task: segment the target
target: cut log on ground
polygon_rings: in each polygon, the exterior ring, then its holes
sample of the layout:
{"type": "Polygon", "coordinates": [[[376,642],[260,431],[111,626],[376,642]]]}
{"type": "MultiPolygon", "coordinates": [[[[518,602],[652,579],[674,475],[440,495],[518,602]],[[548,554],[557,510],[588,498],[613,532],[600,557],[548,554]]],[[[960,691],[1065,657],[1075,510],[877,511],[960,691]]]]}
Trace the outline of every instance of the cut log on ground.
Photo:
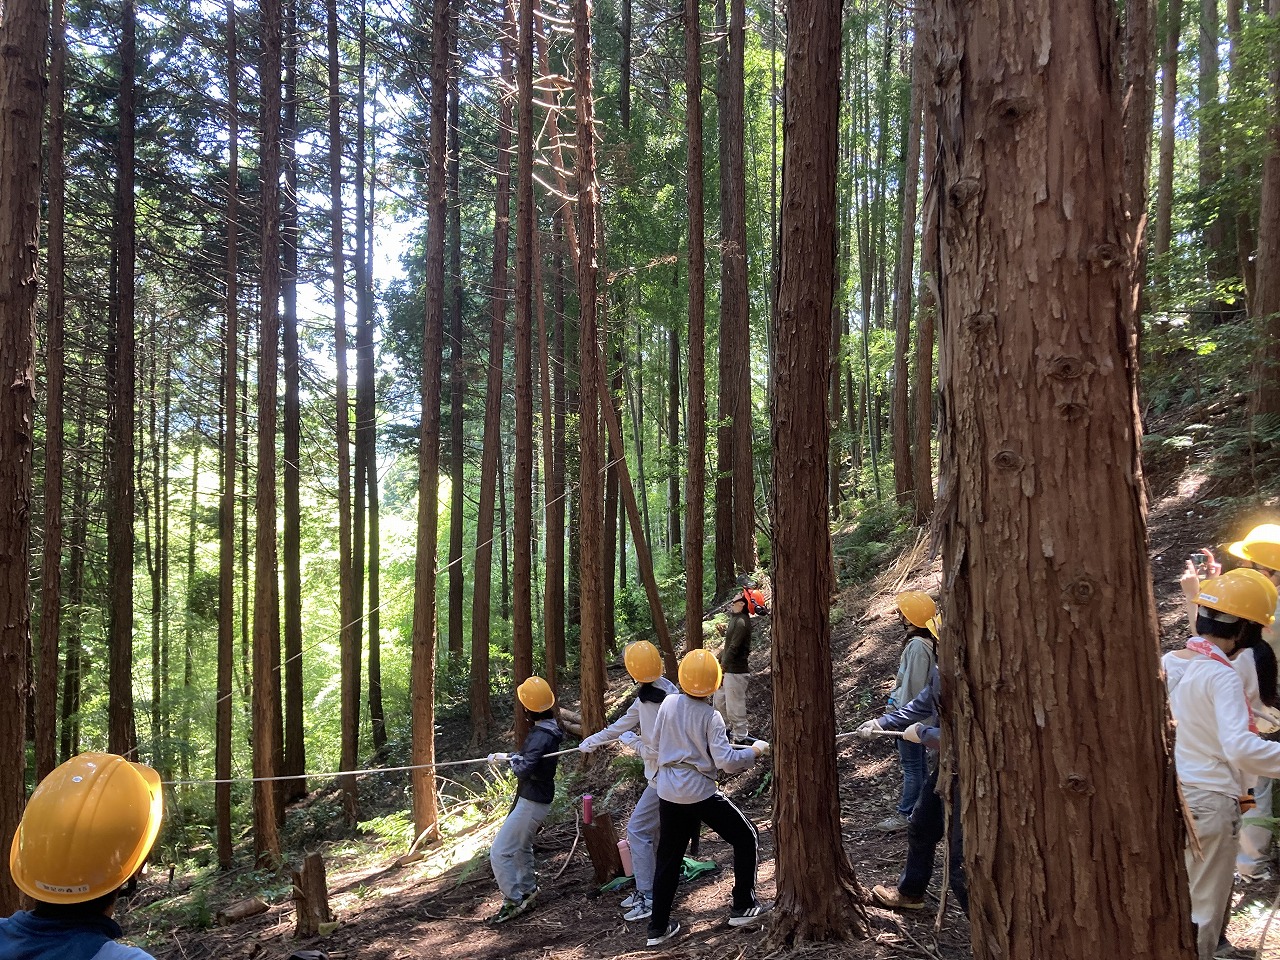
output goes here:
{"type": "Polygon", "coordinates": [[[591,824],[582,824],[582,833],[595,873],[595,882],[598,887],[624,874],[618,848],[618,838],[610,814],[606,811],[597,811],[591,824]]]}
{"type": "Polygon", "coordinates": [[[300,869],[292,871],[296,909],[296,936],[300,938],[313,937],[321,933],[322,925],[328,925],[332,923],[323,858],[319,853],[312,853],[305,858],[300,869]]]}
{"type": "Polygon", "coordinates": [[[268,904],[259,897],[252,897],[234,903],[216,914],[216,919],[219,924],[225,925],[235,923],[266,912],[269,908],[268,904]]]}

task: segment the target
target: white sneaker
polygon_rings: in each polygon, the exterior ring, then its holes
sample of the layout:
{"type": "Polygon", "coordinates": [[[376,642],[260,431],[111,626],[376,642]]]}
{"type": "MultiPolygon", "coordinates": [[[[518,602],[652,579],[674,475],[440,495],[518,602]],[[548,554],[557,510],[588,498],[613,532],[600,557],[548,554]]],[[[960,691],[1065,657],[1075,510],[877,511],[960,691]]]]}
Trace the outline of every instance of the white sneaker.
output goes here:
{"type": "Polygon", "coordinates": [[[625,911],[635,907],[642,898],[638,891],[634,891],[621,901],[620,908],[625,911]]]}
{"type": "Polygon", "coordinates": [[[627,921],[635,921],[647,919],[652,915],[652,902],[647,898],[637,894],[637,899],[631,910],[625,914],[623,919],[627,921]]]}
{"type": "Polygon", "coordinates": [[[874,829],[883,832],[896,832],[906,827],[909,821],[907,817],[896,811],[893,814],[874,825],[874,829]]]}
{"type": "Polygon", "coordinates": [[[646,947],[652,947],[657,946],[669,940],[679,933],[680,929],[680,924],[676,921],[671,921],[664,932],[656,934],[650,932],[646,942],[646,947]]]}

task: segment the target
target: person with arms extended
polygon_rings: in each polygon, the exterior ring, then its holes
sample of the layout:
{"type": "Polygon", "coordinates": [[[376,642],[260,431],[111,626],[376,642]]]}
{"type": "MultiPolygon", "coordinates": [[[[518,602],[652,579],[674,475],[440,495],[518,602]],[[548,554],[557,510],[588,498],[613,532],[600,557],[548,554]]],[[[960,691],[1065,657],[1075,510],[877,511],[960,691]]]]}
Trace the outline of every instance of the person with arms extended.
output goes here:
{"type": "Polygon", "coordinates": [[[526,710],[532,725],[517,754],[493,753],[487,758],[491,764],[508,762],[517,779],[516,801],[494,840],[490,854],[491,867],[504,899],[491,921],[496,924],[503,923],[526,912],[533,907],[540,891],[536,879],[533,849],[534,836],[551,810],[559,757],[547,756],[558,751],[564,735],[554,716],[555,696],[546,680],[537,676],[526,679],[517,689],[517,698],[522,708],[526,710]]]}
{"type": "Polygon", "coordinates": [[[0,960],[152,960],[146,951],[117,942],[124,932],[112,917],[120,895],[130,892],[159,832],[163,816],[161,780],[153,769],[109,753],[84,753],[61,764],[40,783],[28,803],[10,848],[10,869],[14,882],[34,903],[34,908],[0,920],[0,960]]]}
{"type": "Polygon", "coordinates": [[[656,846],[659,829],[659,799],[655,784],[657,765],[655,726],[659,709],[665,698],[678,693],[677,687],[662,675],[662,660],[658,649],[649,641],[634,641],[624,650],[624,663],[630,675],[639,685],[635,699],[624,714],[610,726],[584,739],[577,749],[586,754],[607,743],[619,740],[636,748],[644,761],[646,786],[627,823],[627,842],[631,853],[635,882],[635,892],[623,901],[624,920],[633,921],[649,918],[652,909],[656,846]]]}
{"type": "Polygon", "coordinates": [[[748,925],[771,908],[756,898],[755,887],[758,858],[758,839],[755,825],[717,787],[718,770],[730,774],[744,771],[769,752],[769,744],[758,740],[748,747],[735,746],[727,739],[724,722],[708,700],[721,685],[721,668],[715,657],[706,649],[695,649],[686,654],[679,667],[680,694],[666,697],[658,711],[654,735],[657,748],[657,786],[660,826],[652,910],[649,922],[647,946],[656,946],[676,936],[681,924],[669,919],[686,847],[704,822],[734,849],[733,901],[728,922],[730,926],[748,925]]]}

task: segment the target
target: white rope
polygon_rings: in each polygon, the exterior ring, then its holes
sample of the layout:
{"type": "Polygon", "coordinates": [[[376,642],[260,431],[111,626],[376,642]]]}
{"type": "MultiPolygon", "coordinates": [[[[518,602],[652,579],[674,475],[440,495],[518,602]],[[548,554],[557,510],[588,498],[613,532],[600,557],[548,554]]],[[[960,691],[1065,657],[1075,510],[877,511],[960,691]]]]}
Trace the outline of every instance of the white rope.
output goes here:
{"type": "MultiPolygon", "coordinates": [[[[392,767],[380,767],[349,771],[335,771],[266,777],[252,777],[220,779],[164,781],[163,786],[185,786],[290,781],[302,779],[329,779],[378,773],[389,773],[410,771],[424,769],[436,769],[488,762],[488,755],[481,757],[461,760],[392,767]]],[[[559,751],[543,754],[543,758],[554,757],[580,752],[576,746],[559,751]]]]}

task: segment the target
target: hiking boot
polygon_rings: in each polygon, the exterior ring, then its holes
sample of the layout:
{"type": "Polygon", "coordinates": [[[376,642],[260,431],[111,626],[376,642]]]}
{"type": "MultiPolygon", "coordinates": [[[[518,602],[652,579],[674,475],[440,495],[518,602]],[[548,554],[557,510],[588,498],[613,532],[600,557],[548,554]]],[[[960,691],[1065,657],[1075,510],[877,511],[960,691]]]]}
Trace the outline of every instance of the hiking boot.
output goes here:
{"type": "Polygon", "coordinates": [[[883,885],[877,885],[871,889],[871,896],[877,905],[893,910],[921,910],[924,905],[924,898],[905,895],[895,887],[883,885]]]}
{"type": "Polygon", "coordinates": [[[494,925],[504,923],[528,911],[535,905],[540,888],[536,888],[519,900],[505,899],[491,921],[494,925]]]}
{"type": "Polygon", "coordinates": [[[624,914],[623,920],[631,922],[647,919],[652,915],[652,902],[647,898],[641,895],[637,895],[636,901],[628,912],[624,914]]]}
{"type": "Polygon", "coordinates": [[[742,910],[735,908],[731,910],[728,924],[733,927],[745,926],[754,922],[772,909],[772,902],[757,902],[742,910]]]}
{"type": "Polygon", "coordinates": [[[657,946],[673,938],[680,930],[680,924],[676,921],[670,921],[665,931],[656,934],[651,928],[646,943],[646,947],[652,947],[657,946]]]}
{"type": "Polygon", "coordinates": [[[888,833],[896,832],[905,828],[909,822],[909,818],[896,811],[894,813],[874,825],[875,830],[888,833]]]}

